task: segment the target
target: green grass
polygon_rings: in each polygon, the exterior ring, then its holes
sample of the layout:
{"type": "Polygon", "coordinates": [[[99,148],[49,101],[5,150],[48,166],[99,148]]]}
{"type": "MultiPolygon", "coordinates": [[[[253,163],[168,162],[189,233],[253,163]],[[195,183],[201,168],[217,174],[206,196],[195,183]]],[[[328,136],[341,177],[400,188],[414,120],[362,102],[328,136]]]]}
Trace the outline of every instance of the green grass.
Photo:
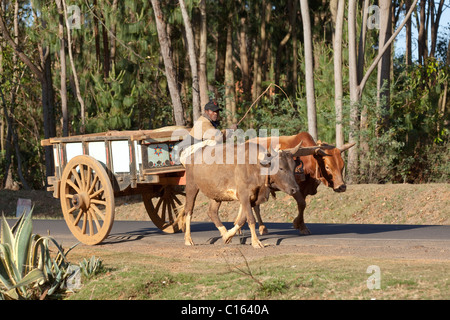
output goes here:
{"type": "Polygon", "coordinates": [[[213,300],[234,299],[450,299],[450,277],[448,271],[448,261],[419,261],[338,257],[325,257],[301,254],[260,258],[249,261],[242,255],[236,254],[231,261],[219,256],[216,261],[193,260],[185,258],[163,258],[150,255],[108,252],[102,251],[107,255],[102,257],[106,270],[87,282],[79,292],[68,296],[68,299],[98,300],[105,299],[141,300],[150,299],[195,299],[209,299],[213,300]],[[366,283],[369,276],[366,272],[368,265],[379,265],[381,272],[381,290],[368,290],[366,283]]]}

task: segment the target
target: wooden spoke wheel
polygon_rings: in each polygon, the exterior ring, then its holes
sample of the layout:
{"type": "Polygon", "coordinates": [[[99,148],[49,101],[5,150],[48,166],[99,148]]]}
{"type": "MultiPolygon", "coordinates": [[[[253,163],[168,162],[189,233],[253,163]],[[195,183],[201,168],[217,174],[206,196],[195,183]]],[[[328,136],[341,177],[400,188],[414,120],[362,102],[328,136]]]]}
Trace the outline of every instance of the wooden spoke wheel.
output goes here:
{"type": "Polygon", "coordinates": [[[185,197],[184,186],[177,186],[167,185],[160,187],[153,192],[143,194],[143,201],[149,216],[153,223],[161,230],[167,233],[174,233],[180,230],[179,224],[174,224],[178,216],[184,209],[185,197]]]}
{"type": "Polygon", "coordinates": [[[61,205],[65,220],[73,235],[81,242],[88,245],[94,245],[99,243],[107,237],[113,224],[115,207],[113,190],[107,173],[103,166],[96,160],[90,156],[82,155],[75,157],[69,161],[62,173],[60,195],[61,205]]]}

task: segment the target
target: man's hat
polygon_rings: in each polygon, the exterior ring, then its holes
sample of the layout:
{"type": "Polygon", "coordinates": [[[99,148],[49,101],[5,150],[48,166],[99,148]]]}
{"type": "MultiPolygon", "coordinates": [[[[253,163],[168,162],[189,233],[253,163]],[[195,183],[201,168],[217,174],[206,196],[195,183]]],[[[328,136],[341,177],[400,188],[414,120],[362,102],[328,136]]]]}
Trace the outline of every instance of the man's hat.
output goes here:
{"type": "Polygon", "coordinates": [[[206,104],[204,109],[206,110],[210,110],[215,112],[220,111],[222,111],[222,107],[221,109],[220,107],[216,101],[211,100],[206,104]]]}

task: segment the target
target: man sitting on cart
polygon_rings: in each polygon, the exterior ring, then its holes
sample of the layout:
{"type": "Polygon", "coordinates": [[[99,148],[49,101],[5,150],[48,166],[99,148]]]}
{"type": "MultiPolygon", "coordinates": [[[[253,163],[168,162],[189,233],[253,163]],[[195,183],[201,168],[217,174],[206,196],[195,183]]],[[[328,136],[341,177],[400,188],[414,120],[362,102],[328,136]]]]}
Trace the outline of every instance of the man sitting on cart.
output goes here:
{"type": "Polygon", "coordinates": [[[222,110],[216,101],[211,100],[204,106],[205,113],[195,121],[193,127],[190,131],[188,136],[180,143],[178,144],[178,148],[179,161],[184,165],[188,156],[195,152],[195,151],[208,145],[212,146],[218,143],[222,143],[233,134],[233,131],[237,129],[237,125],[233,124],[230,130],[219,130],[218,128],[220,124],[219,117],[219,112],[222,110]]]}

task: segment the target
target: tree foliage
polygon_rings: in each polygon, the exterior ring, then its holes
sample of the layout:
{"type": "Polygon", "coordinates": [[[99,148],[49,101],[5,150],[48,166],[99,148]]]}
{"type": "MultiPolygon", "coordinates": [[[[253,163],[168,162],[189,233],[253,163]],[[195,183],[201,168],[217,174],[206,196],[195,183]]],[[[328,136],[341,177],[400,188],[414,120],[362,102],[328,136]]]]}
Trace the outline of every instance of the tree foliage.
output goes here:
{"type": "MultiPolygon", "coordinates": [[[[80,21],[80,28],[71,28],[72,46],[65,45],[65,52],[74,54],[74,70],[70,66],[67,54],[66,98],[61,92],[61,63],[57,0],[0,0],[1,10],[7,29],[0,33],[1,145],[0,187],[11,187],[13,180],[36,189],[45,186],[45,162],[49,159],[39,142],[47,134],[63,136],[63,120],[62,100],[67,99],[68,135],[116,130],[150,129],[175,124],[173,108],[152,5],[150,1],[74,0],[66,5],[79,7],[80,16],[70,16],[80,21]],[[47,77],[42,80],[35,74],[6,40],[5,31],[17,42],[20,49],[47,77]],[[74,71],[78,77],[85,110],[83,118],[74,82],[74,71]],[[44,84],[50,84],[50,88],[44,95],[44,84]],[[46,127],[54,125],[54,132],[46,127]]],[[[202,37],[201,0],[185,0],[194,36],[196,54],[199,59],[202,38],[206,40],[207,95],[216,99],[230,114],[221,117],[224,128],[246,116],[240,123],[240,128],[277,128],[281,134],[289,135],[308,130],[305,70],[304,33],[298,0],[231,1],[221,0],[205,0],[206,36],[202,37]],[[234,80],[234,108],[229,108],[230,95],[224,76],[231,73],[234,80]],[[231,30],[232,63],[226,63],[227,31],[231,30]],[[246,114],[255,99],[272,83],[279,85],[284,91],[272,86],[246,114]]],[[[440,1],[421,1],[412,14],[413,27],[419,32],[425,21],[430,21],[431,46],[421,46],[416,58],[395,55],[392,48],[390,79],[388,108],[378,108],[376,72],[368,79],[361,101],[357,104],[359,155],[355,182],[414,182],[449,181],[449,123],[448,119],[450,59],[448,40],[449,26],[437,25],[438,18],[449,11],[440,1]],[[379,131],[379,116],[388,117],[389,127],[379,131]]],[[[334,144],[336,121],[333,60],[334,55],[333,36],[335,27],[331,7],[335,1],[309,1],[313,49],[314,86],[318,139],[334,144]]],[[[185,121],[190,126],[194,120],[192,102],[192,74],[189,60],[186,24],[177,0],[158,0],[166,26],[185,121]]],[[[345,141],[349,134],[350,108],[348,27],[344,22],[342,43],[343,125],[345,141]]],[[[379,29],[366,29],[364,65],[369,66],[378,52],[379,29]]],[[[411,1],[392,1],[394,29],[408,10],[411,1]]],[[[362,25],[364,1],[357,1],[356,20],[358,29],[362,25]]],[[[417,41],[423,44],[429,39],[421,33],[417,41]]],[[[404,46],[405,38],[398,38],[395,45],[404,46]]],[[[348,19],[348,1],[343,15],[348,19]]]]}

